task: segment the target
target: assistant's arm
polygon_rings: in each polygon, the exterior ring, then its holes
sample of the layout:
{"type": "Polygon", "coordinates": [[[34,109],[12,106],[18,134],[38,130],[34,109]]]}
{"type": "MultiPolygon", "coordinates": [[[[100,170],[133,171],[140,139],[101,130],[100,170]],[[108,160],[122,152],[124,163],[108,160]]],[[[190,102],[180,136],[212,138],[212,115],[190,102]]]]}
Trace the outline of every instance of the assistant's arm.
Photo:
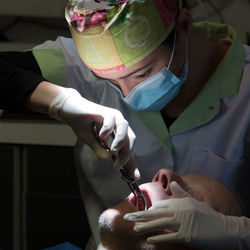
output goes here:
{"type": "Polygon", "coordinates": [[[38,65],[36,61],[31,52],[1,52],[0,55],[0,108],[5,110],[18,111],[23,111],[28,109],[33,111],[32,108],[32,102],[26,103],[27,98],[31,95],[40,83],[46,80],[42,75],[38,65]]]}
{"type": "Polygon", "coordinates": [[[114,168],[121,168],[128,160],[130,165],[131,174],[138,178],[139,173],[130,157],[135,140],[135,135],[121,113],[117,110],[99,105],[89,101],[81,96],[76,90],[59,86],[48,81],[43,77],[38,64],[31,51],[25,52],[4,52],[0,53],[0,108],[9,110],[20,111],[27,109],[36,112],[48,114],[53,118],[66,123],[72,128],[78,137],[95,151],[98,157],[104,159],[110,157],[109,153],[98,143],[92,129],[93,122],[102,124],[99,135],[101,139],[114,132],[115,136],[114,140],[111,146],[111,150],[117,153],[117,158],[114,164],[114,168]]]}
{"type": "Polygon", "coordinates": [[[31,51],[25,52],[1,52],[0,55],[0,108],[5,110],[18,111],[28,110],[41,113],[46,114],[48,113],[49,107],[52,102],[62,89],[60,86],[53,84],[49,82],[43,77],[39,67],[31,51]]]}

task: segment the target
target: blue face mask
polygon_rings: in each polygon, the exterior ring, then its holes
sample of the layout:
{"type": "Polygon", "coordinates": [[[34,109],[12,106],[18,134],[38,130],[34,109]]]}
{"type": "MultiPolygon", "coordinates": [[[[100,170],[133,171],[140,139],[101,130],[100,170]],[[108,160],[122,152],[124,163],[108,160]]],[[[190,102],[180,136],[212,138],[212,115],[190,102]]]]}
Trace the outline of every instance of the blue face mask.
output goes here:
{"type": "Polygon", "coordinates": [[[142,82],[132,89],[128,96],[124,98],[121,92],[117,87],[113,86],[118,93],[121,99],[126,103],[134,110],[138,112],[146,112],[159,111],[165,107],[169,102],[173,100],[178,93],[183,83],[186,79],[188,71],[187,48],[186,51],[186,58],[183,70],[179,78],[173,73],[169,70],[172,60],[174,54],[175,46],[175,38],[174,40],[173,51],[172,51],[168,67],[164,67],[160,72],[148,79],[142,82]]]}

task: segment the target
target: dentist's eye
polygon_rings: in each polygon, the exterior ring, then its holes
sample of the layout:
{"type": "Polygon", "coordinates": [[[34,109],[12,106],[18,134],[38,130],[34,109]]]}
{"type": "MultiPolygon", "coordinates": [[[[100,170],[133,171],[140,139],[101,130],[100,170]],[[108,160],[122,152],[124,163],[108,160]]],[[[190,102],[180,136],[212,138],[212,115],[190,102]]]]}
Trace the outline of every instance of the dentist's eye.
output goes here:
{"type": "Polygon", "coordinates": [[[149,70],[144,73],[140,75],[137,75],[136,78],[145,78],[149,76],[151,72],[151,70],[149,70]]]}

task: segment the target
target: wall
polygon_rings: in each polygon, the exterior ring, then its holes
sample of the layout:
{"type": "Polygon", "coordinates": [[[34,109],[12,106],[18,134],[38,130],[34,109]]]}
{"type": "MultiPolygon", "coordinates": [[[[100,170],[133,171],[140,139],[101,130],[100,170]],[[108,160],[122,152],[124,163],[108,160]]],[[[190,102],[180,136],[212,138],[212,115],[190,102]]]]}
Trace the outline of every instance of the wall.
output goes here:
{"type": "MultiPolygon", "coordinates": [[[[46,137],[51,137],[51,122],[44,122],[43,117],[36,117],[34,122],[30,116],[24,115],[2,114],[0,113],[0,220],[0,249],[26,250],[43,249],[66,241],[83,248],[88,239],[90,233],[88,224],[80,195],[74,163],[73,146],[60,145],[60,139],[52,145],[39,145],[39,141],[35,142],[37,133],[46,140],[46,137]],[[28,135],[24,135],[24,131],[20,130],[24,123],[27,130],[28,135]],[[10,135],[20,138],[20,141],[14,141],[10,139],[10,135]],[[43,127],[36,130],[30,128],[35,124],[43,127]],[[6,126],[14,131],[3,132],[6,126]]],[[[4,1],[6,3],[0,7],[0,51],[21,50],[30,48],[48,39],[54,40],[58,35],[70,36],[64,16],[64,0],[49,1],[27,0],[4,1]]]]}
{"type": "Polygon", "coordinates": [[[191,7],[192,7],[191,12],[194,17],[197,21],[201,20],[205,20],[215,22],[220,22],[229,24],[237,31],[239,39],[244,43],[249,43],[247,36],[250,32],[250,0],[213,0],[207,1],[187,0],[191,7]]]}

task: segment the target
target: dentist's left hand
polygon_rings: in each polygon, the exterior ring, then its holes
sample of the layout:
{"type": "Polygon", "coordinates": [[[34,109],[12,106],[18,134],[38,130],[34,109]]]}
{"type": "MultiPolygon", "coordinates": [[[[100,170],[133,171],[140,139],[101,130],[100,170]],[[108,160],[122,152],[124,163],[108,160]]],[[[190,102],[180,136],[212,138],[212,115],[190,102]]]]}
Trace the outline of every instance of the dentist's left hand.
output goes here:
{"type": "Polygon", "coordinates": [[[170,186],[172,194],[177,198],[167,200],[163,200],[156,203],[147,211],[141,211],[124,215],[124,219],[135,222],[140,222],[135,225],[134,230],[138,233],[147,233],[160,231],[162,232],[157,235],[147,238],[148,243],[155,244],[184,244],[193,247],[205,249],[250,249],[250,219],[245,217],[227,216],[214,210],[209,204],[196,200],[193,198],[179,186],[176,182],[172,182],[170,186]],[[171,230],[171,233],[164,233],[164,230],[171,230]]]}

